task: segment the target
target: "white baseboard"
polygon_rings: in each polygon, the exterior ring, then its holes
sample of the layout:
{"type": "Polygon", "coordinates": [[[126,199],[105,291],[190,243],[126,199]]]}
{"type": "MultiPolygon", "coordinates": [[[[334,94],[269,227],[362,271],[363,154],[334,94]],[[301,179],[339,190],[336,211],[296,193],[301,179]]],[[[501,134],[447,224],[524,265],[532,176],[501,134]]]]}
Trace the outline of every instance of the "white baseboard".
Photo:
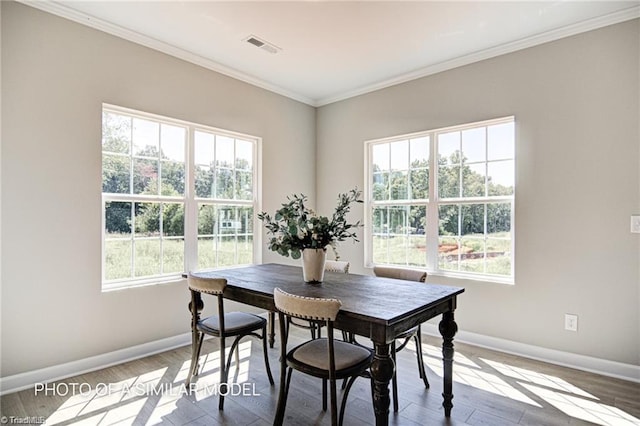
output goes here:
{"type": "MultiPolygon", "coordinates": [[[[459,330],[454,339],[454,345],[456,341],[476,346],[507,353],[553,364],[634,382],[640,383],[640,366],[618,362],[536,346],[459,330]]],[[[441,337],[436,324],[424,323],[422,329],[424,334],[441,337]]]]}
{"type": "MultiPolygon", "coordinates": [[[[179,335],[71,362],[5,377],[0,377],[0,395],[6,394],[34,387],[35,383],[47,383],[108,367],[187,345],[191,343],[191,333],[185,333],[179,335]]],[[[632,365],[525,344],[464,331],[460,331],[455,337],[454,342],[456,341],[537,360],[634,382],[640,383],[640,366],[632,365]]],[[[425,334],[441,337],[436,325],[426,323],[421,326],[425,334]]]]}
{"type": "Polygon", "coordinates": [[[123,349],[79,360],[5,377],[0,377],[0,395],[6,394],[30,388],[39,383],[47,383],[101,369],[183,346],[191,344],[191,333],[185,333],[180,335],[146,343],[123,349]]]}

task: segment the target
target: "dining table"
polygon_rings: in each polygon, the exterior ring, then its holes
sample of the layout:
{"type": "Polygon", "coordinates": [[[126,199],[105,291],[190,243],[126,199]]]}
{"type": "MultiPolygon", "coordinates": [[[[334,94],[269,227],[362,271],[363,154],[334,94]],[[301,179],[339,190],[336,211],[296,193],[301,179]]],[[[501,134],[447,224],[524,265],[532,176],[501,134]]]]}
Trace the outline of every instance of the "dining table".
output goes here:
{"type": "Polygon", "coordinates": [[[372,340],[374,356],[370,368],[370,375],[372,379],[372,398],[376,425],[388,425],[390,401],[389,386],[395,368],[391,352],[391,344],[401,333],[439,315],[443,315],[438,326],[442,339],[443,381],[443,401],[444,415],[450,418],[453,398],[452,387],[454,346],[453,339],[457,331],[454,314],[457,304],[457,296],[464,292],[465,288],[349,273],[325,272],[323,281],[319,283],[304,283],[301,267],[269,263],[205,271],[194,271],[192,275],[205,278],[223,278],[228,281],[223,295],[227,299],[264,309],[269,312],[270,321],[269,332],[270,346],[274,341],[274,289],[279,288],[288,293],[306,297],[339,299],[342,303],[334,324],[335,328],[372,340]]]}

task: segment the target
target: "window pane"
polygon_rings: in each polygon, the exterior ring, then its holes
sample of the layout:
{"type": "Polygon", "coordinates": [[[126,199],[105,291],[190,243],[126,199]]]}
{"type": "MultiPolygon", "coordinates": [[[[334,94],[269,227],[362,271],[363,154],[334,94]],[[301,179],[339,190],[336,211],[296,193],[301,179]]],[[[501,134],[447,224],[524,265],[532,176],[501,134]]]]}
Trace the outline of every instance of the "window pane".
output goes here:
{"type": "Polygon", "coordinates": [[[453,132],[449,133],[438,134],[438,155],[439,163],[448,164],[459,164],[460,160],[459,154],[460,150],[460,132],[453,132]]]}
{"type": "Polygon", "coordinates": [[[213,169],[209,167],[203,166],[195,166],[195,188],[196,196],[203,198],[213,198],[213,184],[214,176],[213,169]]]}
{"type": "Polygon", "coordinates": [[[439,237],[438,262],[440,269],[456,271],[459,269],[460,246],[457,237],[439,237]]]}
{"type": "Polygon", "coordinates": [[[217,135],[216,138],[215,150],[216,154],[216,165],[220,167],[227,167],[232,168],[234,165],[234,139],[229,137],[221,136],[217,135]]]}
{"type": "Polygon", "coordinates": [[[390,160],[391,170],[407,170],[409,167],[409,146],[408,141],[403,141],[395,142],[390,144],[390,160]]]}
{"type": "Polygon", "coordinates": [[[194,139],[195,145],[194,150],[195,164],[202,165],[211,166],[214,161],[215,139],[214,135],[212,134],[199,131],[194,131],[194,139]]]}
{"type": "Polygon", "coordinates": [[[105,241],[105,280],[112,280],[130,278],[132,274],[132,267],[131,263],[132,259],[132,243],[130,239],[125,240],[115,240],[105,241]]]}
{"type": "MultiPolygon", "coordinates": [[[[409,230],[411,234],[420,235],[425,235],[426,231],[426,206],[423,205],[419,206],[410,206],[409,213],[409,218],[408,222],[409,226],[409,230]]],[[[424,249],[424,240],[422,246],[424,249]]],[[[420,237],[423,239],[425,237],[420,237]]]]}
{"type": "Polygon", "coordinates": [[[485,195],[485,181],[486,177],[485,166],[485,162],[480,164],[474,164],[464,167],[463,172],[463,183],[462,187],[463,197],[480,197],[485,195]]]}
{"type": "Polygon", "coordinates": [[[490,237],[497,237],[511,239],[511,203],[493,203],[487,205],[487,231],[490,237]]]}
{"type": "Polygon", "coordinates": [[[119,237],[125,237],[131,235],[132,211],[130,202],[107,202],[105,206],[105,233],[106,238],[119,237]]]}
{"type": "Polygon", "coordinates": [[[426,266],[426,242],[424,232],[426,221],[426,206],[385,206],[383,207],[374,207],[372,212],[373,230],[372,256],[374,263],[403,265],[426,266]]]}
{"type": "Polygon", "coordinates": [[[198,235],[207,235],[209,236],[214,234],[214,232],[216,221],[216,214],[215,207],[211,205],[204,205],[200,204],[198,211],[198,235]]]}
{"type": "Polygon", "coordinates": [[[485,127],[466,130],[462,132],[462,153],[467,162],[482,162],[486,161],[486,136],[485,127]]]}
{"type": "Polygon", "coordinates": [[[388,171],[390,168],[389,144],[386,143],[382,144],[377,144],[372,146],[372,172],[388,171]]]}
{"type": "Polygon", "coordinates": [[[131,175],[130,156],[114,155],[103,154],[102,159],[102,193],[130,193],[130,179],[131,175]]]}
{"type": "Polygon", "coordinates": [[[410,173],[410,188],[411,192],[408,199],[428,199],[429,191],[429,169],[412,169],[410,173]]]}
{"type": "Polygon", "coordinates": [[[241,226],[242,227],[238,230],[238,234],[247,235],[253,235],[253,208],[249,207],[238,207],[237,210],[237,218],[241,226]]]}
{"type": "Polygon", "coordinates": [[[413,168],[424,167],[428,167],[429,153],[429,137],[423,137],[410,140],[410,166],[413,168]]]}
{"type": "Polygon", "coordinates": [[[373,173],[373,200],[389,200],[389,172],[382,172],[380,173],[373,173]]]}
{"type": "Polygon", "coordinates": [[[241,227],[241,223],[237,219],[235,213],[235,207],[221,206],[216,209],[218,222],[217,220],[218,229],[216,230],[218,234],[230,235],[234,235],[239,231],[241,227]]]}
{"type": "Polygon", "coordinates": [[[234,174],[232,169],[216,169],[215,176],[215,186],[216,190],[215,195],[216,198],[229,199],[234,199],[234,174]]]}
{"type": "Polygon", "coordinates": [[[201,269],[207,268],[211,268],[216,266],[216,242],[215,238],[211,237],[200,238],[199,236],[197,249],[198,251],[198,268],[201,269]]]}
{"type": "Polygon", "coordinates": [[[392,235],[402,235],[407,232],[408,220],[408,216],[407,211],[408,207],[402,206],[395,206],[393,207],[389,207],[389,233],[392,235]]]}
{"type": "Polygon", "coordinates": [[[253,196],[252,191],[252,173],[243,171],[236,171],[236,199],[243,200],[251,200],[253,196]]]}
{"type": "Polygon", "coordinates": [[[462,271],[466,271],[478,273],[485,273],[485,251],[483,238],[461,238],[461,246],[459,258],[460,260],[459,269],[462,271]]]}
{"type": "Polygon", "coordinates": [[[157,158],[159,155],[159,123],[143,119],[133,118],[133,143],[134,155],[141,156],[153,157],[157,158]]]}
{"type": "Polygon", "coordinates": [[[484,222],[485,204],[473,204],[471,205],[462,205],[460,210],[461,212],[461,235],[476,235],[484,236],[484,222]]]}
{"type": "Polygon", "coordinates": [[[107,112],[103,112],[102,139],[102,151],[118,153],[129,154],[131,142],[131,118],[129,117],[107,112]]]}
{"type": "Polygon", "coordinates": [[[253,143],[248,141],[240,140],[236,140],[236,156],[235,165],[236,169],[239,169],[251,171],[253,167],[253,143]]]}
{"type": "Polygon", "coordinates": [[[135,251],[134,262],[134,268],[135,276],[139,277],[157,275],[161,273],[160,264],[161,266],[161,244],[159,238],[155,238],[151,239],[136,239],[134,242],[135,251]]]}
{"type": "Polygon", "coordinates": [[[440,205],[438,211],[439,209],[439,235],[454,236],[459,235],[459,206],[455,205],[440,205]]]}
{"type": "Polygon", "coordinates": [[[179,162],[185,162],[185,150],[186,130],[185,128],[166,124],[161,124],[161,158],[168,159],[179,162]]]}
{"type": "Polygon", "coordinates": [[[405,172],[392,172],[391,175],[390,189],[391,191],[390,195],[392,200],[404,200],[408,199],[408,172],[404,171],[405,172]]]}
{"type": "Polygon", "coordinates": [[[511,275],[511,240],[507,239],[497,239],[487,238],[487,245],[486,273],[507,276],[511,275]]]}
{"type": "Polygon", "coordinates": [[[180,236],[184,236],[184,205],[181,203],[164,203],[162,207],[163,216],[162,225],[162,235],[170,237],[180,236]]]}
{"type": "Polygon", "coordinates": [[[156,160],[133,158],[133,165],[134,169],[133,178],[133,194],[145,194],[158,195],[158,161],[156,160]]]}
{"type": "Polygon", "coordinates": [[[388,226],[387,217],[388,219],[387,207],[374,207],[372,214],[372,229],[374,234],[388,234],[388,226]]]}
{"type": "Polygon", "coordinates": [[[515,186],[514,171],[514,163],[511,159],[506,161],[488,162],[488,177],[489,181],[488,190],[490,196],[503,195],[513,195],[515,186]]]}
{"type": "Polygon", "coordinates": [[[161,165],[162,167],[161,171],[162,177],[161,195],[174,196],[184,195],[185,179],[185,167],[184,163],[173,162],[169,161],[162,161],[161,165]]]}
{"type": "Polygon", "coordinates": [[[514,137],[515,134],[513,121],[508,123],[488,126],[488,160],[509,159],[513,159],[514,157],[515,146],[514,137]]]}
{"type": "Polygon", "coordinates": [[[407,265],[413,266],[417,266],[426,267],[426,243],[424,235],[410,235],[408,238],[407,265]]]}
{"type": "Polygon", "coordinates": [[[388,263],[398,265],[406,265],[407,261],[408,237],[405,235],[396,235],[389,239],[388,244],[388,263]]]}
{"type": "Polygon", "coordinates": [[[388,264],[388,245],[389,237],[385,235],[374,235],[372,242],[372,259],[374,263],[379,264],[388,264]]]}
{"type": "Polygon", "coordinates": [[[236,264],[236,236],[220,236],[219,238],[217,254],[217,260],[218,258],[217,266],[228,266],[236,264]]]}
{"type": "Polygon", "coordinates": [[[163,251],[162,255],[163,263],[163,274],[182,272],[185,270],[184,259],[184,239],[172,239],[163,239],[163,251]]]}
{"type": "Polygon", "coordinates": [[[440,198],[455,198],[460,197],[460,167],[458,166],[450,167],[442,166],[438,168],[438,190],[440,198]]]}
{"type": "Polygon", "coordinates": [[[141,237],[160,236],[160,203],[135,203],[135,233],[136,237],[141,237]]]}
{"type": "Polygon", "coordinates": [[[237,264],[253,264],[253,236],[251,235],[244,236],[238,237],[237,242],[237,251],[238,249],[237,258],[237,264]]]}

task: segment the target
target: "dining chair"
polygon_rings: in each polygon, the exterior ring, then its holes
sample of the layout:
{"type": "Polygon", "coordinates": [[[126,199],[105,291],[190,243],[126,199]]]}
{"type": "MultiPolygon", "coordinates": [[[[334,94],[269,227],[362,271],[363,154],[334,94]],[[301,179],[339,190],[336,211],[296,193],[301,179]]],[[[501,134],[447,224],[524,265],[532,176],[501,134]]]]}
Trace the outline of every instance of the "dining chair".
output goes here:
{"type": "Polygon", "coordinates": [[[342,303],[336,299],[302,297],[284,292],[278,287],[274,291],[274,301],[279,318],[281,345],[280,389],[274,425],[279,425],[283,423],[289,389],[293,370],[298,371],[322,379],[322,397],[323,411],[327,411],[327,382],[330,392],[331,425],[334,426],[343,423],[345,407],[349,391],[357,377],[367,375],[373,356],[372,351],[359,345],[333,339],[334,322],[342,303]],[[288,351],[287,346],[290,328],[286,319],[292,317],[322,324],[327,327],[327,337],[308,340],[288,351]],[[339,416],[337,410],[337,395],[336,380],[348,379],[343,395],[339,416]]]}
{"type": "MultiPolygon", "coordinates": [[[[430,386],[427,377],[423,358],[421,332],[421,326],[420,324],[398,335],[396,340],[391,343],[391,354],[395,365],[397,366],[396,358],[396,354],[407,346],[408,343],[413,339],[416,345],[416,352],[419,374],[427,390],[430,386]],[[398,340],[402,343],[397,347],[398,340]]],[[[410,269],[379,266],[374,266],[374,276],[398,279],[426,283],[427,273],[424,271],[410,269]]],[[[398,412],[397,373],[394,369],[394,374],[392,378],[392,390],[393,396],[394,412],[398,412]]]]}
{"type": "Polygon", "coordinates": [[[231,355],[235,350],[236,360],[236,365],[239,365],[239,341],[246,336],[253,336],[262,340],[265,366],[270,384],[275,385],[270,368],[267,350],[267,320],[257,315],[243,312],[233,312],[225,313],[224,308],[223,293],[228,281],[223,278],[200,278],[189,275],[187,281],[191,296],[190,308],[192,316],[192,356],[186,383],[187,389],[193,378],[197,376],[199,368],[198,362],[205,334],[220,338],[220,367],[219,411],[223,409],[224,403],[224,397],[227,393],[227,383],[231,360],[231,355]],[[200,294],[208,294],[217,297],[217,303],[218,313],[200,320],[200,313],[204,305],[200,294]],[[225,361],[225,339],[232,336],[234,339],[229,352],[229,358],[225,361]],[[256,333],[260,330],[261,334],[256,333]]]}
{"type": "MultiPolygon", "coordinates": [[[[324,269],[329,272],[348,273],[349,271],[350,263],[346,261],[330,260],[326,260],[324,269]]],[[[290,318],[287,320],[292,324],[298,327],[309,329],[312,337],[312,339],[319,338],[321,337],[321,329],[322,325],[315,324],[310,322],[303,324],[296,322],[290,318]]],[[[344,340],[347,340],[347,333],[343,331],[343,336],[344,340]]]]}

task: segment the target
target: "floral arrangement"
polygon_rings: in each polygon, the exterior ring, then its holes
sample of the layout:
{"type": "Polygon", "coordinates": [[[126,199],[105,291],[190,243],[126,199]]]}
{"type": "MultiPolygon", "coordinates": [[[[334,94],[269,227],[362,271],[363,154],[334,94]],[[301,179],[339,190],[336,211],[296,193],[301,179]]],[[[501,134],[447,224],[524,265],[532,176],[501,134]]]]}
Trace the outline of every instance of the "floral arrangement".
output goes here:
{"type": "Polygon", "coordinates": [[[319,216],[312,210],[304,206],[308,199],[304,194],[288,196],[288,202],[283,204],[281,208],[277,210],[273,218],[264,211],[257,216],[263,223],[272,237],[269,242],[269,249],[286,257],[290,256],[295,259],[301,258],[301,251],[307,248],[318,249],[325,249],[330,245],[335,254],[336,260],[339,259],[335,243],[349,239],[359,242],[354,230],[361,226],[360,221],[351,224],[347,222],[346,216],[349,212],[352,203],[362,203],[360,197],[362,193],[357,188],[338,196],[338,203],[331,219],[325,216],[319,216]]]}

